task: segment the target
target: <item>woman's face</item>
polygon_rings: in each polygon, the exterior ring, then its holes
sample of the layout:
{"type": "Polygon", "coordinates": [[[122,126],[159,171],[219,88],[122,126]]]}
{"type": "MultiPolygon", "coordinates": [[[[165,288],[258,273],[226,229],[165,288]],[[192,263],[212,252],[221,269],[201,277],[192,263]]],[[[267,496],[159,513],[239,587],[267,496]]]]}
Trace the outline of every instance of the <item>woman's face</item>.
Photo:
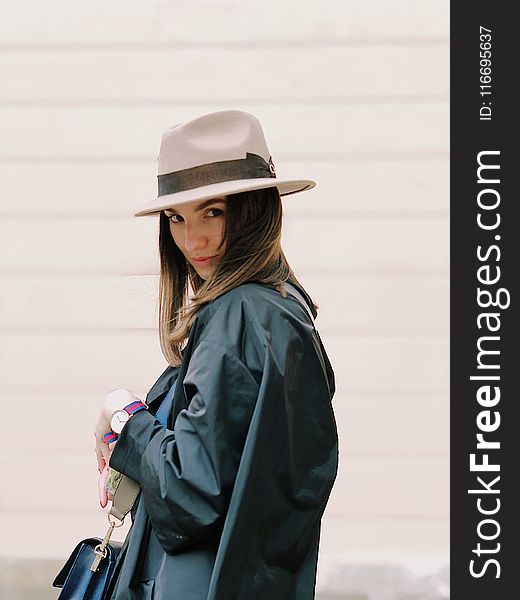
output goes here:
{"type": "Polygon", "coordinates": [[[227,197],[223,196],[203,201],[195,201],[178,205],[174,205],[163,211],[169,219],[170,232],[175,243],[201,278],[205,280],[212,276],[225,250],[225,244],[220,247],[224,234],[225,222],[225,214],[227,197]]]}

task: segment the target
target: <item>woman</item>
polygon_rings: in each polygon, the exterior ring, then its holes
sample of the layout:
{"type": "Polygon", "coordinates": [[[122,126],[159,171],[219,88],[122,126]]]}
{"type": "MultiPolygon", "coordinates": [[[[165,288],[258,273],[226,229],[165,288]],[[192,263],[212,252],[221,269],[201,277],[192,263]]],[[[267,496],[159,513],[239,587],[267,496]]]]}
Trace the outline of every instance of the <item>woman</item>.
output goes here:
{"type": "Polygon", "coordinates": [[[159,158],[159,196],[135,216],[159,214],[160,285],[159,292],[159,330],[162,350],[169,365],[146,396],[146,404],[128,417],[118,437],[109,431],[113,412],[140,402],[129,392],[106,401],[96,429],[98,469],[107,464],[138,482],[142,490],[132,510],[132,527],[125,539],[107,595],[115,600],[150,598],[166,600],[300,600],[313,599],[321,519],[336,475],[338,459],[338,437],[331,402],[335,389],[333,371],[313,322],[317,308],[297,280],[281,249],[282,206],[280,196],[314,187],[312,180],[278,181],[259,121],[245,111],[229,110],[206,115],[168,130],[163,136],[159,158]]]}

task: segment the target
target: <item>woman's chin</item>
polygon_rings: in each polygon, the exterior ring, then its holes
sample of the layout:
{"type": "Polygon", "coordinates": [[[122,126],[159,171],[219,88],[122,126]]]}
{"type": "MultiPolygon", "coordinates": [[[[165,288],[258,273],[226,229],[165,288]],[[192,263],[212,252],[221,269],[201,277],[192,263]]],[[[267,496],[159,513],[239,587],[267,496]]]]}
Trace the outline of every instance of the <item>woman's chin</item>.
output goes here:
{"type": "Polygon", "coordinates": [[[194,267],[197,273],[202,279],[206,280],[210,278],[214,272],[216,268],[209,266],[197,266],[195,267],[194,267]]]}

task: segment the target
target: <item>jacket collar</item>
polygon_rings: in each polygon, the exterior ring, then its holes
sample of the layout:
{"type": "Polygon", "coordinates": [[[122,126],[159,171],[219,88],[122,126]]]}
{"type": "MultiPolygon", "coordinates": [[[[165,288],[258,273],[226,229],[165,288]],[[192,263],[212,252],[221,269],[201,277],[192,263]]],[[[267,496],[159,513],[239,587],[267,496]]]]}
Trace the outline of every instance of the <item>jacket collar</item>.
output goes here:
{"type": "MultiPolygon", "coordinates": [[[[173,384],[177,378],[183,379],[189,364],[189,359],[192,349],[194,334],[198,322],[198,318],[196,318],[190,329],[187,343],[181,352],[182,356],[182,361],[180,366],[174,367],[169,364],[149,391],[146,397],[146,402],[154,413],[160,402],[173,384]]],[[[174,404],[178,402],[182,394],[184,397],[182,386],[177,386],[174,395],[174,404]]]]}
{"type": "Polygon", "coordinates": [[[168,391],[175,380],[179,371],[179,367],[173,367],[169,364],[149,391],[146,397],[146,402],[149,407],[153,409],[155,408],[155,401],[164,395],[168,391]]]}

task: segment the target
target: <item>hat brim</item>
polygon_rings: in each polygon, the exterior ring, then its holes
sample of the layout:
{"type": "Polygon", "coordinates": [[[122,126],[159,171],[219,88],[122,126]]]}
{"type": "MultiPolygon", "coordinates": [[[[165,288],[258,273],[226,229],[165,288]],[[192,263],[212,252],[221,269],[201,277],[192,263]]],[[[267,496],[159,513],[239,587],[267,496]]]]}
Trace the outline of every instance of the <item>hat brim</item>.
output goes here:
{"type": "Polygon", "coordinates": [[[210,199],[214,197],[225,196],[242,192],[273,187],[277,187],[281,196],[292,194],[308,190],[316,186],[315,182],[311,180],[286,180],[280,181],[275,178],[260,178],[256,179],[234,180],[213,184],[158,197],[143,208],[134,213],[135,217],[154,215],[172,206],[198,200],[203,200],[210,199]]]}

